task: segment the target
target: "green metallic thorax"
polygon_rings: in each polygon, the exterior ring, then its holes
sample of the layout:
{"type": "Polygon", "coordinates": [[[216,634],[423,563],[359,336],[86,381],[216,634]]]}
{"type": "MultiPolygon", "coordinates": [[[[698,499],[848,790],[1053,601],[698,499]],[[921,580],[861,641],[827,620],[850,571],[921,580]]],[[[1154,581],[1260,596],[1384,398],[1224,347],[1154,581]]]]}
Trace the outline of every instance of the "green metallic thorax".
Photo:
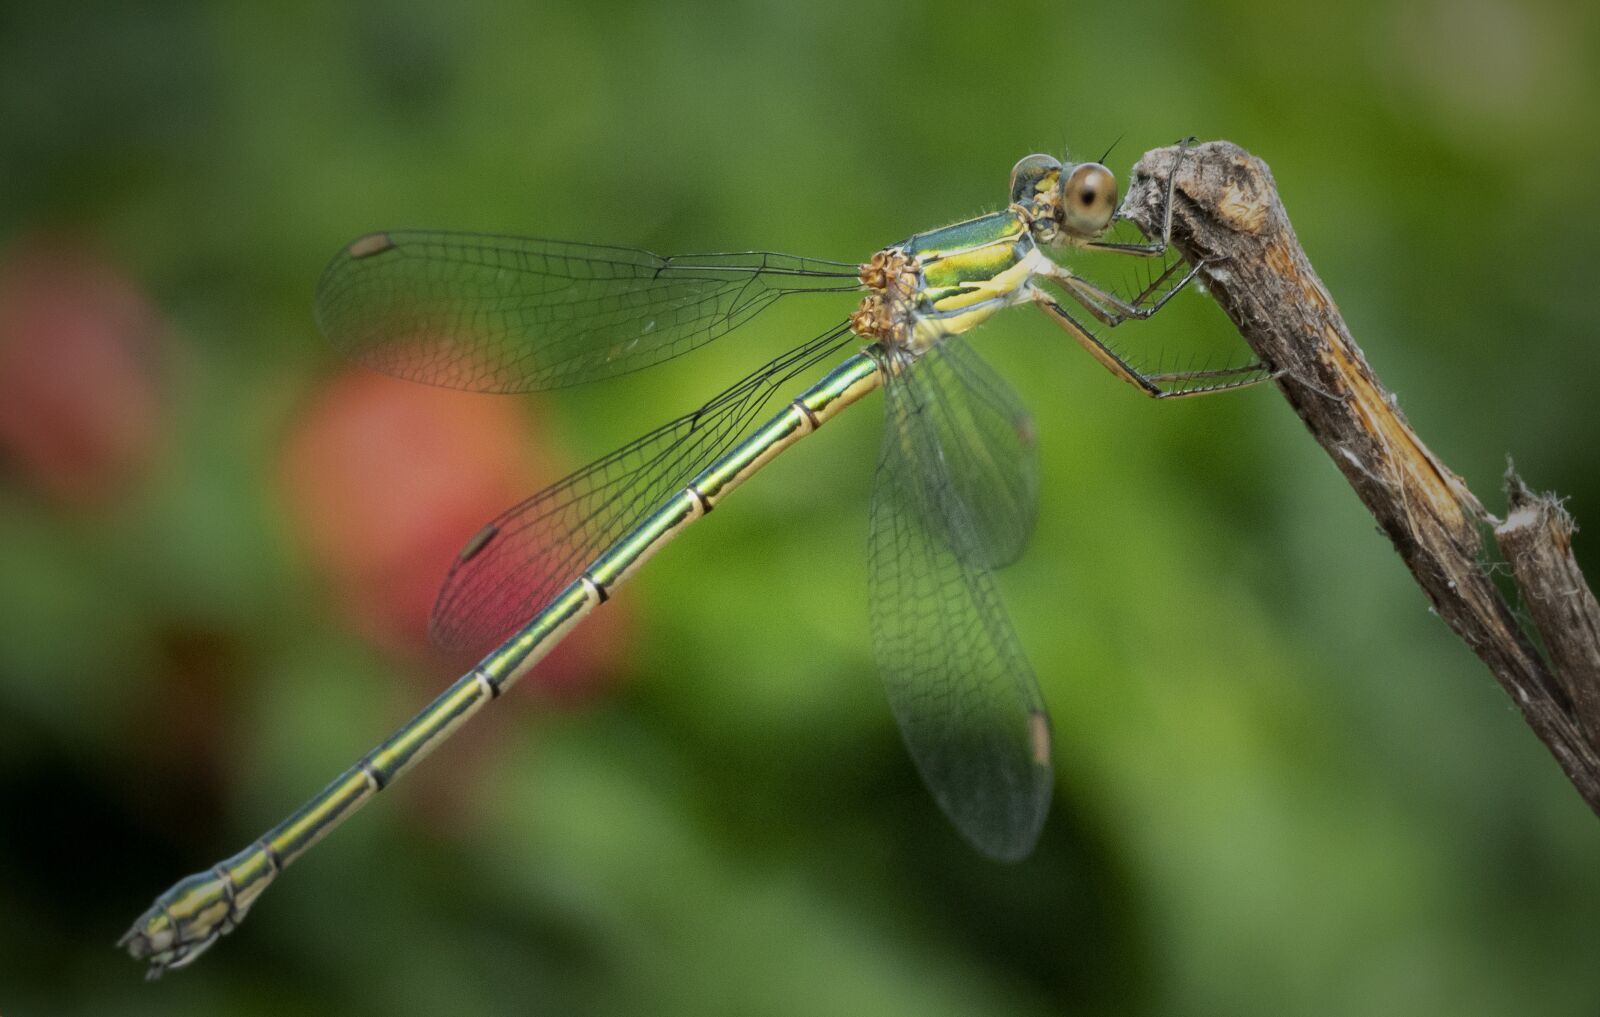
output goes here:
{"type": "Polygon", "coordinates": [[[920,290],[911,307],[912,343],[921,346],[975,327],[996,312],[1026,298],[1026,285],[1044,259],[1034,240],[1028,221],[1014,208],[912,236],[898,247],[906,254],[916,257],[921,268],[920,290]]]}

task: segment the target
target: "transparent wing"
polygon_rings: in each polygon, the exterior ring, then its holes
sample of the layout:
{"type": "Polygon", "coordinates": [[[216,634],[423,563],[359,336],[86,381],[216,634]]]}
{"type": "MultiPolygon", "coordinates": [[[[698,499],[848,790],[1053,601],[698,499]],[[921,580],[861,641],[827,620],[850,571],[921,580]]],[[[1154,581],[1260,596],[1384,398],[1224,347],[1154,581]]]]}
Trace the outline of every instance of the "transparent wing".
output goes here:
{"type": "Polygon", "coordinates": [[[855,337],[843,323],[767,364],[695,410],[635,440],[548,487],[496,518],[468,542],[446,579],[434,609],[430,633],[437,644],[449,649],[487,650],[513,632],[667,496],[680,489],[741,437],[775,392],[796,375],[833,355],[855,337]]]}
{"type": "Polygon", "coordinates": [[[1013,390],[962,338],[953,337],[928,351],[897,379],[897,398],[926,432],[925,443],[943,469],[929,472],[930,495],[916,503],[917,510],[928,513],[924,522],[938,532],[963,559],[980,568],[997,568],[1015,561],[1025,549],[1037,519],[1038,479],[1036,432],[1031,416],[1013,390]]]}
{"type": "Polygon", "coordinates": [[[371,234],[347,245],[325,269],[315,298],[318,325],[340,352],[365,365],[395,376],[453,388],[493,392],[521,392],[561,387],[626,373],[676,356],[727,333],[788,292],[858,290],[857,266],[764,252],[663,257],[633,249],[514,237],[430,231],[395,231],[371,234]]]}
{"type": "Polygon", "coordinates": [[[954,383],[959,375],[951,369],[936,406],[926,398],[935,387],[922,375],[938,376],[951,367],[934,352],[887,374],[885,386],[887,425],[872,499],[869,563],[874,646],[890,702],[911,755],[934,796],[961,832],[984,853],[1004,861],[1024,858],[1034,846],[1051,797],[1050,727],[1035,678],[1010,626],[990,571],[973,555],[958,554],[955,548],[985,546],[975,506],[956,493],[975,489],[980,479],[957,474],[971,460],[951,447],[950,422],[984,413],[982,391],[954,383]]]}

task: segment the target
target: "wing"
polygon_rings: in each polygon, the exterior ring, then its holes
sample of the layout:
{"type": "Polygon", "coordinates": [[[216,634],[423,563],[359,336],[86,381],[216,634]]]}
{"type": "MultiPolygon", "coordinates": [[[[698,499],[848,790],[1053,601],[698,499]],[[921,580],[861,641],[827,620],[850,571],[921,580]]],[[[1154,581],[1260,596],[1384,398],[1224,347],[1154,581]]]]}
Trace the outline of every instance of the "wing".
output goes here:
{"type": "Polygon", "coordinates": [[[785,293],[858,290],[857,266],[764,252],[663,257],[633,249],[503,236],[427,231],[394,231],[371,234],[348,244],[325,269],[315,298],[318,325],[340,352],[365,365],[395,376],[453,388],[493,392],[521,392],[561,387],[626,373],[675,357],[736,328],[785,293]]]}
{"type": "Polygon", "coordinates": [[[740,438],[776,391],[795,376],[830,357],[855,338],[843,323],[772,361],[697,409],[635,440],[548,487],[495,519],[469,541],[448,575],[434,609],[430,631],[436,643],[450,649],[489,649],[514,631],[666,497],[680,489],[740,438]]]}
{"type": "Polygon", "coordinates": [[[925,513],[924,523],[942,535],[961,558],[980,568],[997,568],[1015,561],[1025,549],[1037,519],[1038,479],[1036,432],[1031,416],[1009,385],[960,337],[952,337],[927,352],[897,378],[896,396],[906,413],[914,416],[924,433],[923,443],[943,468],[930,472],[928,497],[914,502],[915,510],[925,513]]]}
{"type": "Polygon", "coordinates": [[[872,502],[869,563],[874,645],[889,700],[913,760],[941,807],[965,836],[984,853],[1004,861],[1024,858],[1035,845],[1052,792],[1049,721],[1035,678],[1011,628],[991,575],[978,554],[956,550],[998,546],[974,516],[984,501],[968,502],[962,492],[978,493],[980,478],[960,473],[974,461],[958,449],[952,423],[984,416],[985,393],[956,381],[961,376],[937,350],[885,374],[887,424],[872,502]]]}

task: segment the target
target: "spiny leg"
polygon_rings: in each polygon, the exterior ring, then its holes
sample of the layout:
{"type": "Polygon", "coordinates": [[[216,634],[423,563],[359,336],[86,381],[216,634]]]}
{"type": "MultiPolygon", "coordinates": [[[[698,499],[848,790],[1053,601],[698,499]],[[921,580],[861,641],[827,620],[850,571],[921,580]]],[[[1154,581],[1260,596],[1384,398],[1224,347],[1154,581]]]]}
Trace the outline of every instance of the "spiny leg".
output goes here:
{"type": "MultiPolygon", "coordinates": [[[[1037,304],[1106,368],[1152,398],[1176,398],[1246,387],[1271,378],[1267,365],[1259,361],[1235,367],[1144,374],[1087,329],[1049,295],[1035,288],[1030,295],[1037,304]],[[1186,388],[1185,383],[1216,381],[1210,384],[1186,388]]],[[[1045,273],[1089,313],[1110,328],[1129,320],[1144,320],[1152,316],[1194,279],[1206,262],[1194,263],[1177,283],[1150,301],[1186,262],[1179,258],[1167,266],[1129,301],[1079,277],[1063,266],[1051,265],[1045,273]]],[[[1092,241],[1086,247],[1146,257],[1163,256],[1169,249],[1176,176],[1193,137],[1181,140],[1169,176],[1161,239],[1149,244],[1116,244],[1092,241]]]]}
{"type": "Polygon", "coordinates": [[[1114,327],[1129,319],[1144,320],[1152,316],[1195,278],[1205,263],[1195,264],[1171,287],[1150,303],[1146,303],[1184,263],[1180,258],[1168,267],[1131,300],[1126,300],[1078,276],[1064,267],[1052,264],[1042,274],[1058,284],[1093,316],[1108,327],[1114,327]]]}
{"type": "Polygon", "coordinates": [[[1265,364],[1258,362],[1234,368],[1145,374],[1138,370],[1081,324],[1052,297],[1042,290],[1033,289],[1030,294],[1031,299],[1106,369],[1150,397],[1160,399],[1194,396],[1247,387],[1273,378],[1265,364]],[[1169,388],[1164,386],[1218,378],[1218,383],[1197,388],[1169,388]]]}

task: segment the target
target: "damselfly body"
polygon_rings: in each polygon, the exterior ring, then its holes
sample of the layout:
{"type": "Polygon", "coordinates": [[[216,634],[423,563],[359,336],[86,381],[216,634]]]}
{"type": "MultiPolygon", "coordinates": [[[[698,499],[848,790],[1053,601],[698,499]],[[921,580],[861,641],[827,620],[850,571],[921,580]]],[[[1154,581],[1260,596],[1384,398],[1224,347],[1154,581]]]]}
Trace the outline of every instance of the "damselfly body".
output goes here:
{"type": "Polygon", "coordinates": [[[780,453],[877,388],[883,389],[886,421],[870,514],[868,603],[874,649],[890,703],[914,762],[942,809],[978,850],[998,859],[1018,859],[1032,851],[1051,797],[1051,730],[1037,682],[1003,609],[991,572],[1019,557],[1033,528],[1038,497],[1032,420],[1010,388],[970,347],[964,335],[1009,305],[1033,303],[1114,374],[1157,399],[1241,387],[1266,378],[1264,365],[1147,374],[1088,329],[1061,296],[1107,327],[1152,315],[1202,267],[1161,259],[1142,291],[1121,297],[1057,263],[1049,254],[1073,249],[1160,259],[1167,255],[1173,192],[1167,189],[1167,228],[1150,242],[1113,242],[1118,184],[1105,166],[1032,155],[1013,169],[1009,205],[1001,211],[911,237],[856,265],[760,252],[664,258],[631,249],[507,237],[419,231],[376,232],[351,243],[328,265],[316,297],[317,318],[333,345],[358,362],[403,378],[483,392],[523,392],[579,384],[664,362],[737,328],[782,297],[804,293],[866,290],[854,313],[678,418],[570,475],[499,516],[466,544],[444,584],[433,617],[433,636],[446,647],[494,648],[440,697],[296,812],[242,852],[173,886],[138,921],[121,942],[156,975],[187,964],[239,923],[267,885],[292,862],[533,667],[556,642],[657,551],[780,453]],[[837,359],[831,369],[762,423],[760,411],[787,383],[837,359]]]}

